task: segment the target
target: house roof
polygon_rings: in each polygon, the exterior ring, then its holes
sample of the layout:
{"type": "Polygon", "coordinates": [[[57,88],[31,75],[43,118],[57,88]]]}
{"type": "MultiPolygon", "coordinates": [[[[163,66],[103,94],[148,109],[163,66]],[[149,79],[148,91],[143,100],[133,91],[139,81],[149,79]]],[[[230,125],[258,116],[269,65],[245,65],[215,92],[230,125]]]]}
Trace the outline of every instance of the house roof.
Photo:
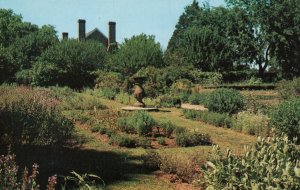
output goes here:
{"type": "Polygon", "coordinates": [[[93,34],[94,33],[96,33],[94,32],[101,33],[99,34],[107,39],[107,37],[97,28],[94,29],[90,31],[91,32],[86,33],[86,38],[87,38],[93,34]]]}

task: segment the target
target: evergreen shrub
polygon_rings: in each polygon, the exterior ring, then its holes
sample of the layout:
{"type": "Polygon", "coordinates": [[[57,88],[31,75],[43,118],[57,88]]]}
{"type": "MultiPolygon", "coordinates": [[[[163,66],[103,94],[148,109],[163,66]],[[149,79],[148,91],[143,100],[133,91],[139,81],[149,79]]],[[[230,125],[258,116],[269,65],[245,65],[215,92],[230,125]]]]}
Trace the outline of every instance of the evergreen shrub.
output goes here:
{"type": "Polygon", "coordinates": [[[207,106],[210,112],[211,111],[221,113],[226,113],[233,114],[243,109],[244,105],[244,98],[237,90],[231,89],[221,88],[213,91],[210,95],[207,102],[207,106]]]}

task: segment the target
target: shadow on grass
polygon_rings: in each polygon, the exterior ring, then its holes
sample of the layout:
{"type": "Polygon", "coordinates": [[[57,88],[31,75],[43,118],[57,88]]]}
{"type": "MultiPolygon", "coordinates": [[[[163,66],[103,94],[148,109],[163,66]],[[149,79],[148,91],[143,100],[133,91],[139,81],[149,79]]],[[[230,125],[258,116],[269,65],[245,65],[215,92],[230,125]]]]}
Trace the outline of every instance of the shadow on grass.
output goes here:
{"type": "MultiPolygon", "coordinates": [[[[106,184],[110,184],[115,181],[126,180],[130,180],[130,174],[144,174],[149,173],[142,164],[140,157],[130,157],[125,154],[111,151],[99,151],[86,149],[62,147],[38,146],[23,146],[21,147],[14,148],[10,151],[16,155],[16,160],[21,172],[26,165],[29,169],[35,162],[39,165],[39,172],[40,172],[38,181],[41,186],[41,189],[45,189],[49,177],[55,174],[59,176],[71,176],[70,172],[74,171],[80,174],[94,174],[102,178],[106,184]]],[[[5,150],[0,150],[0,154],[6,154],[5,150]]],[[[63,178],[59,178],[59,183],[63,183],[63,178]]]]}

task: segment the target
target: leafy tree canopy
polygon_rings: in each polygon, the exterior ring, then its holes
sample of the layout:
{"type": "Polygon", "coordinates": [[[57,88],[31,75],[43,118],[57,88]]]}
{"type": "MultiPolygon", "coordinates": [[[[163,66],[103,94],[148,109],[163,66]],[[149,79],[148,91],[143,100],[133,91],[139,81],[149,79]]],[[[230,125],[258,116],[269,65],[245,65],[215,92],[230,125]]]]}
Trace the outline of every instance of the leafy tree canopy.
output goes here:
{"type": "Polygon", "coordinates": [[[40,86],[48,86],[57,85],[68,86],[74,88],[81,88],[85,86],[92,86],[94,82],[95,78],[93,71],[104,68],[107,61],[107,53],[106,49],[97,42],[93,41],[87,41],[67,40],[56,44],[50,47],[45,51],[41,55],[37,61],[34,65],[32,71],[32,80],[33,84],[40,86]]]}
{"type": "Polygon", "coordinates": [[[148,66],[152,66],[159,67],[163,66],[163,53],[160,44],[156,42],[154,36],[150,36],[145,34],[140,34],[129,39],[125,39],[125,40],[120,46],[119,50],[113,55],[112,60],[112,68],[117,71],[125,75],[126,76],[130,76],[137,72],[139,69],[144,68],[148,66]]]}

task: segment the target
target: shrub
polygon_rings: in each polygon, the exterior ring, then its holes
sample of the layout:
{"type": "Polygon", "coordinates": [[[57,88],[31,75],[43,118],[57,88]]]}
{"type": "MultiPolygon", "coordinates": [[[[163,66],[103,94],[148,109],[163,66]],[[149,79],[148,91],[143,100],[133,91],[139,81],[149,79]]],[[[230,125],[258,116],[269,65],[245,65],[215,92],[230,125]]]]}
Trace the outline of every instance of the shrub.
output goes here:
{"type": "Polygon", "coordinates": [[[161,122],[159,125],[160,128],[163,129],[164,132],[166,137],[169,137],[167,138],[171,137],[172,134],[176,127],[175,124],[170,121],[165,121],[167,122],[161,122]]]}
{"type": "Polygon", "coordinates": [[[154,127],[156,123],[154,119],[147,113],[143,111],[139,111],[135,113],[130,117],[129,116],[128,124],[134,127],[136,131],[139,135],[144,135],[142,136],[149,134],[151,131],[152,133],[152,128],[154,127]]]}
{"type": "Polygon", "coordinates": [[[202,145],[209,145],[211,144],[211,140],[209,135],[207,134],[202,134],[198,132],[194,131],[195,132],[185,132],[179,133],[176,137],[176,143],[178,146],[185,147],[195,146],[202,145]]]}
{"type": "MultiPolygon", "coordinates": [[[[19,179],[20,174],[18,172],[18,168],[19,168],[16,163],[16,156],[14,155],[10,155],[10,154],[5,156],[3,155],[0,156],[0,185],[1,189],[20,189],[24,190],[29,189],[36,190],[34,189],[39,189],[40,186],[37,182],[38,175],[39,173],[37,164],[33,164],[32,169],[30,174],[28,169],[26,166],[24,169],[22,177],[22,180],[19,179]]],[[[56,175],[49,177],[48,184],[47,186],[48,190],[54,190],[57,182],[57,178],[56,175]]]]}
{"type": "Polygon", "coordinates": [[[195,94],[191,94],[188,100],[189,103],[195,105],[196,105],[203,104],[201,105],[207,106],[208,103],[209,93],[193,93],[195,94]]]}
{"type": "Polygon", "coordinates": [[[115,99],[114,100],[122,104],[131,105],[133,105],[135,101],[135,98],[131,95],[130,95],[127,93],[121,92],[115,95],[115,99]]]}
{"type": "Polygon", "coordinates": [[[157,140],[160,145],[165,145],[166,143],[165,138],[163,137],[158,137],[157,140]]]}
{"type": "Polygon", "coordinates": [[[114,89],[108,88],[103,88],[96,91],[98,92],[100,97],[103,97],[110,100],[114,100],[117,93],[117,91],[112,90],[114,89]]]}
{"type": "Polygon", "coordinates": [[[66,40],[55,44],[44,51],[39,58],[34,64],[32,70],[32,80],[34,85],[41,86],[53,86],[57,84],[64,86],[68,86],[72,88],[81,88],[87,86],[93,86],[95,78],[93,71],[104,68],[107,58],[107,52],[104,47],[99,45],[99,43],[91,41],[82,41],[78,42],[77,40],[66,40]]]}
{"type": "Polygon", "coordinates": [[[211,111],[221,113],[227,113],[231,114],[235,113],[240,110],[243,109],[244,105],[244,99],[242,95],[236,90],[232,89],[221,88],[216,90],[211,93],[208,99],[207,106],[210,112],[211,111]]]}
{"type": "Polygon", "coordinates": [[[57,107],[58,101],[49,97],[48,93],[41,89],[42,90],[31,89],[23,87],[16,87],[14,88],[4,88],[0,89],[0,128],[1,134],[0,141],[10,144],[15,145],[25,144],[44,145],[60,144],[66,140],[72,135],[74,128],[72,122],[65,118],[61,112],[57,107]]]}
{"type": "Polygon", "coordinates": [[[191,93],[191,90],[193,83],[187,79],[182,79],[178,80],[174,83],[173,83],[171,87],[171,92],[174,94],[178,94],[176,95],[183,93],[191,93]]]}
{"type": "Polygon", "coordinates": [[[252,135],[261,136],[268,136],[270,129],[268,123],[269,123],[269,119],[267,116],[260,113],[256,113],[256,114],[244,111],[239,113],[238,113],[235,120],[233,120],[233,129],[237,130],[237,131],[252,135]]]}
{"type": "Polygon", "coordinates": [[[208,189],[286,189],[291,189],[295,190],[300,188],[300,183],[299,179],[300,175],[300,164],[299,160],[300,154],[294,144],[290,144],[287,136],[278,136],[280,137],[267,138],[269,139],[259,138],[254,148],[247,147],[245,153],[240,156],[234,156],[231,150],[227,149],[226,154],[222,154],[220,147],[216,146],[213,147],[214,153],[209,161],[203,169],[204,177],[197,181],[208,189]]]}
{"type": "Polygon", "coordinates": [[[179,97],[182,103],[183,102],[185,102],[183,103],[188,102],[190,95],[190,93],[184,92],[180,94],[179,97]]]}
{"type": "Polygon", "coordinates": [[[63,109],[70,110],[87,110],[102,109],[106,109],[107,107],[100,102],[100,100],[93,96],[82,94],[76,94],[76,95],[69,97],[64,98],[61,106],[62,106],[63,109]]]}
{"type": "Polygon", "coordinates": [[[222,74],[217,72],[202,72],[198,70],[193,70],[189,73],[194,82],[194,83],[204,85],[218,85],[222,83],[222,78],[223,80],[222,74]]]}
{"type": "Polygon", "coordinates": [[[93,132],[97,132],[101,134],[105,134],[106,132],[106,128],[101,126],[101,124],[94,124],[93,126],[92,124],[91,131],[93,132]]]}
{"type": "Polygon", "coordinates": [[[295,78],[295,79],[291,81],[283,80],[277,83],[277,89],[280,95],[283,99],[290,99],[298,96],[299,98],[300,94],[300,76],[299,78],[295,78]]]}
{"type": "Polygon", "coordinates": [[[127,118],[125,117],[120,117],[122,118],[118,118],[117,123],[117,129],[123,132],[130,133],[136,133],[136,130],[134,126],[129,123],[127,118]]]}
{"type": "Polygon", "coordinates": [[[202,163],[203,157],[202,152],[194,151],[189,153],[187,152],[183,152],[179,154],[178,154],[177,150],[176,152],[170,151],[160,151],[159,154],[155,152],[148,153],[146,162],[147,166],[151,166],[152,168],[157,169],[157,165],[161,171],[172,174],[177,176],[172,177],[172,180],[182,180],[180,181],[191,183],[201,175],[200,172],[199,167],[202,163]]]}
{"type": "Polygon", "coordinates": [[[150,140],[145,137],[139,137],[137,141],[137,145],[143,148],[147,148],[151,146],[151,140],[150,140]]]}
{"type": "Polygon", "coordinates": [[[159,101],[160,107],[175,107],[179,108],[181,106],[181,102],[180,97],[166,94],[167,95],[162,95],[158,97],[159,101]]]}
{"type": "Polygon", "coordinates": [[[95,73],[96,77],[97,76],[95,80],[95,88],[98,89],[98,88],[100,89],[107,88],[111,89],[116,92],[119,92],[122,85],[123,79],[122,75],[120,73],[112,72],[106,72],[101,70],[97,70],[95,73]]]}
{"type": "Polygon", "coordinates": [[[116,131],[112,129],[108,129],[107,128],[106,133],[109,138],[115,135],[116,133],[116,131]]]}
{"type": "Polygon", "coordinates": [[[121,135],[123,136],[116,134],[115,134],[110,137],[110,143],[113,144],[117,145],[121,147],[134,148],[136,145],[136,141],[133,139],[127,136],[121,135]]]}
{"type": "Polygon", "coordinates": [[[196,120],[200,120],[207,123],[214,125],[218,127],[225,127],[230,128],[232,125],[232,121],[231,117],[227,114],[223,114],[212,112],[206,111],[202,111],[190,110],[184,109],[183,112],[183,114],[186,118],[196,120]]]}
{"type": "MultiPolygon", "coordinates": [[[[280,131],[285,133],[287,134],[289,138],[298,137],[300,136],[300,99],[296,99],[294,100],[288,101],[281,104],[278,107],[271,115],[271,119],[270,121],[273,126],[280,131]]],[[[298,138],[298,143],[300,142],[300,138],[298,138]]]]}

